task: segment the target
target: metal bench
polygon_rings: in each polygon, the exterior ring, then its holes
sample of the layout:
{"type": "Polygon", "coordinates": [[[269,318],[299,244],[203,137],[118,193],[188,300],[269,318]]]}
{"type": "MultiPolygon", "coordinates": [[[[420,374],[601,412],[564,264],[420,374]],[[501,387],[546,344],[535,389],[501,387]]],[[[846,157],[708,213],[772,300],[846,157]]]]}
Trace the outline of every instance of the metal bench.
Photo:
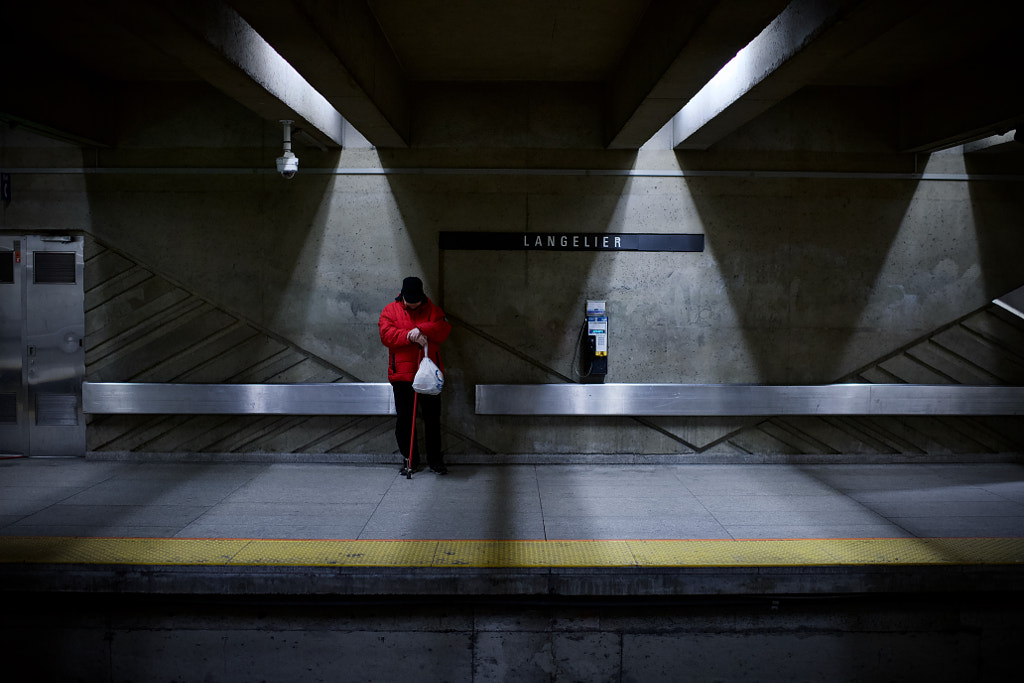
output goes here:
{"type": "MultiPolygon", "coordinates": [[[[476,386],[476,414],[483,415],[607,416],[933,415],[1024,415],[1024,386],[991,386],[880,384],[795,385],[783,386],[726,384],[562,384],[481,384],[476,386]]],[[[85,382],[83,386],[83,410],[90,414],[269,414],[292,415],[396,415],[391,387],[388,383],[236,384],[200,384],[85,382]]]]}
{"type": "Polygon", "coordinates": [[[566,384],[484,384],[476,386],[476,414],[483,415],[609,416],[746,416],[808,415],[1024,415],[1024,387],[1000,386],[879,384],[847,384],[779,386],[724,384],[566,384]]]}
{"type": "Polygon", "coordinates": [[[386,383],[237,384],[200,384],[83,382],[83,411],[90,414],[269,414],[292,415],[396,415],[391,385],[386,383]]]}

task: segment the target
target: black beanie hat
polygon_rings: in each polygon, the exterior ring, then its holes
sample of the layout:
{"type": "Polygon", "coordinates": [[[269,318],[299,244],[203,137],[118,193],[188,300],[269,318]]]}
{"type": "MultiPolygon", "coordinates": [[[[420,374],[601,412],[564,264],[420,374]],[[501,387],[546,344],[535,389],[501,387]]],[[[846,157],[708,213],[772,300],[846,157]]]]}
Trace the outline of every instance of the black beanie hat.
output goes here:
{"type": "Polygon", "coordinates": [[[408,277],[403,280],[401,295],[405,302],[414,304],[424,300],[424,295],[422,281],[417,277],[408,277]]]}

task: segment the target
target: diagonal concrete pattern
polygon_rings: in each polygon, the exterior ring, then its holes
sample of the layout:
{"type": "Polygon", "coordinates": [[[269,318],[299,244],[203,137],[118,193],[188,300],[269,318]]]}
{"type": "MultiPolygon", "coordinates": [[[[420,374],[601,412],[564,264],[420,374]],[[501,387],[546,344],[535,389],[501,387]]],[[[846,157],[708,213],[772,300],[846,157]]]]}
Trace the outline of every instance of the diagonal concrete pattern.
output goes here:
{"type": "MultiPolygon", "coordinates": [[[[1024,445],[1021,420],[1010,417],[906,417],[808,416],[804,417],[774,417],[726,436],[710,449],[727,446],[751,453],[798,454],[835,454],[852,452],[877,455],[907,456],[1002,453],[1019,452],[1024,445]]],[[[1024,337],[1024,320],[993,303],[942,327],[838,381],[857,383],[957,384],[972,385],[1018,385],[1024,382],[1024,358],[1021,354],[1021,341],[1024,337]]]]}
{"type": "MultiPolygon", "coordinates": [[[[92,381],[189,382],[353,382],[359,378],[236,315],[219,308],[198,295],[90,238],[86,244],[87,376],[92,381]]],[[[353,453],[394,453],[393,417],[179,416],[167,415],[145,416],[105,415],[88,417],[88,451],[196,452],[353,453]]],[[[446,444],[450,452],[486,452],[485,448],[449,431],[446,444]]]]}
{"type": "MultiPolygon", "coordinates": [[[[87,373],[90,381],[207,382],[317,382],[360,381],[357,377],[217,306],[91,238],[87,243],[87,373]]],[[[678,418],[672,419],[622,418],[662,435],[678,453],[731,457],[857,454],[910,458],[929,455],[1010,453],[1024,449],[1024,431],[1013,417],[892,418],[847,416],[766,418],[678,418]]],[[[394,451],[391,417],[172,416],[90,416],[87,449],[94,452],[367,454],[384,459],[394,451]]],[[[1024,382],[1024,360],[1019,351],[1024,334],[1024,320],[991,304],[921,338],[838,381],[875,383],[972,384],[1019,384],[1024,382]]],[[[453,315],[458,330],[555,382],[572,380],[565,375],[453,315]]],[[[448,429],[445,451],[456,460],[494,460],[496,453],[513,453],[448,429]]]]}

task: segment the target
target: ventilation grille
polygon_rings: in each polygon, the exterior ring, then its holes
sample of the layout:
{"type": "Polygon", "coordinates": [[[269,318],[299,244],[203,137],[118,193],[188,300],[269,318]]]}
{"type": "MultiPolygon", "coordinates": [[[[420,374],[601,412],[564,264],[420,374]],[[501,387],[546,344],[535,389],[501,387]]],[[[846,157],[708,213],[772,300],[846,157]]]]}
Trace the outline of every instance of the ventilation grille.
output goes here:
{"type": "Polygon", "coordinates": [[[0,251],[0,284],[9,284],[14,283],[14,252],[10,251],[0,251]]]}
{"type": "Polygon", "coordinates": [[[17,402],[15,393],[0,393],[0,425],[6,425],[17,424],[17,402]]]}
{"type": "Polygon", "coordinates": [[[77,396],[62,394],[39,394],[36,401],[36,425],[41,426],[78,426],[77,396]]]}
{"type": "Polygon", "coordinates": [[[34,252],[34,282],[38,284],[76,284],[76,254],[72,252],[34,252]]]}

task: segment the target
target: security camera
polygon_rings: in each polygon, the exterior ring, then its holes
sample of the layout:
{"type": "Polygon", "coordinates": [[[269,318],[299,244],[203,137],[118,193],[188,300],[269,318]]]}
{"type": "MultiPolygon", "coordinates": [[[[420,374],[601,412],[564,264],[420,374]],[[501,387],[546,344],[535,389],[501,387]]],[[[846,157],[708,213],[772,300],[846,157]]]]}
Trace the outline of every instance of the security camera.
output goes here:
{"type": "Polygon", "coordinates": [[[284,155],[276,159],[277,171],[286,179],[290,179],[294,177],[298,171],[299,159],[290,151],[285,151],[284,155]]]}
{"type": "Polygon", "coordinates": [[[291,151],[291,124],[294,122],[290,120],[282,120],[284,137],[283,146],[283,156],[276,158],[277,171],[286,179],[290,179],[294,177],[298,170],[299,160],[291,151]]]}

